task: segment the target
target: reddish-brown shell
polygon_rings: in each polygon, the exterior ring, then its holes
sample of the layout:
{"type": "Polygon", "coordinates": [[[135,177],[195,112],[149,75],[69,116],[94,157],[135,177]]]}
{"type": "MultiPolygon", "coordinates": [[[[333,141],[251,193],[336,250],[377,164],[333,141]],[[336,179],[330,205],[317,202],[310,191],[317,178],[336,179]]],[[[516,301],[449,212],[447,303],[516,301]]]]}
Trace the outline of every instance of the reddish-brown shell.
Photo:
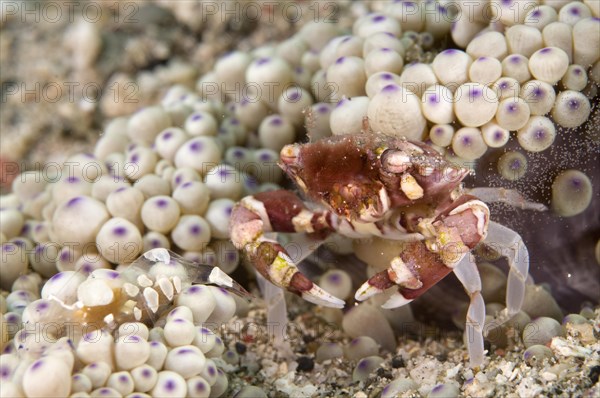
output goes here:
{"type": "Polygon", "coordinates": [[[448,162],[435,150],[420,142],[414,142],[381,134],[363,134],[332,136],[314,143],[296,144],[296,157],[292,159],[282,159],[281,167],[304,191],[311,199],[326,204],[335,212],[350,219],[356,219],[361,208],[376,204],[380,201],[380,189],[385,188],[392,208],[418,204],[437,204],[446,200],[451,192],[458,186],[469,171],[448,162]],[[411,166],[402,173],[392,173],[385,168],[385,158],[394,151],[402,151],[410,156],[411,166]],[[412,175],[425,192],[421,199],[410,200],[400,188],[401,175],[406,173],[412,175]]]}

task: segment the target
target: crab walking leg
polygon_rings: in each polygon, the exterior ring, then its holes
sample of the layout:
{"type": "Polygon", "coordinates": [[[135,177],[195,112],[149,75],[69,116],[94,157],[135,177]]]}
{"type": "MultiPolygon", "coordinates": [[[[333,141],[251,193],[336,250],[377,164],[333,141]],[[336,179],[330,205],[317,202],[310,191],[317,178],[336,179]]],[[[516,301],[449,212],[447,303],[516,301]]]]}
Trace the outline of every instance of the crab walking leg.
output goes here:
{"type": "Polygon", "coordinates": [[[465,193],[475,196],[487,203],[498,202],[504,203],[514,207],[526,210],[544,211],[548,210],[546,206],[540,203],[530,202],[516,190],[511,189],[488,187],[479,187],[477,188],[465,189],[465,193]]]}
{"type": "Polygon", "coordinates": [[[454,269],[454,273],[457,277],[469,295],[470,299],[470,304],[467,313],[466,329],[467,333],[467,346],[469,354],[471,367],[479,366],[483,363],[484,355],[484,344],[483,331],[485,320],[485,304],[481,294],[481,279],[475,262],[472,256],[468,254],[458,263],[454,269]]]}
{"type": "Polygon", "coordinates": [[[300,198],[288,191],[282,190],[261,193],[243,198],[237,206],[233,209],[230,222],[230,235],[233,243],[238,250],[242,250],[261,275],[275,285],[302,296],[306,300],[319,305],[341,308],[345,305],[344,301],[331,295],[315,284],[299,271],[295,263],[281,244],[275,240],[265,237],[264,232],[303,232],[318,235],[325,235],[333,231],[328,220],[330,215],[326,212],[312,212],[306,208],[300,198]]]}
{"type": "Polygon", "coordinates": [[[506,322],[519,312],[522,306],[524,298],[526,282],[528,277],[529,263],[529,253],[520,235],[516,232],[495,222],[490,222],[488,233],[485,243],[497,249],[501,247],[500,253],[507,257],[509,268],[509,272],[507,285],[506,302],[507,308],[500,313],[496,320],[501,324],[506,322]]]}

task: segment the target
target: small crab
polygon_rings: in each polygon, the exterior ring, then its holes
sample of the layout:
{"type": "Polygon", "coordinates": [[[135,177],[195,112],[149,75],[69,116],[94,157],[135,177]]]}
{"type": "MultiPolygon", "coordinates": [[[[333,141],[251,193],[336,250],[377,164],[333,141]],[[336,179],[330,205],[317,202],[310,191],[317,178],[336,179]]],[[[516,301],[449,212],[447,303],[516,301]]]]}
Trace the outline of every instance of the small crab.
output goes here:
{"type": "MultiPolygon", "coordinates": [[[[113,331],[126,322],[141,322],[153,324],[174,307],[177,295],[193,284],[211,284],[226,289],[243,298],[248,299],[252,296],[235,281],[219,268],[208,265],[190,261],[164,248],[156,248],[146,252],[120,272],[102,269],[91,273],[87,281],[97,280],[111,288],[111,293],[103,291],[109,300],[93,306],[88,306],[79,299],[73,304],[67,304],[51,294],[48,300],[57,302],[63,310],[52,320],[67,325],[79,325],[86,333],[99,329],[113,331]]],[[[42,305],[49,305],[42,301],[42,305]]]]}
{"type": "Polygon", "coordinates": [[[491,221],[488,207],[476,194],[488,201],[502,201],[523,207],[541,210],[543,206],[526,202],[516,191],[483,187],[469,191],[463,189],[461,182],[470,171],[448,162],[434,149],[421,142],[414,142],[377,133],[365,133],[330,137],[313,143],[288,145],[281,150],[280,166],[311,201],[318,202],[320,206],[308,206],[294,193],[284,190],[259,193],[242,199],[233,210],[230,223],[231,238],[235,246],[242,251],[261,275],[274,284],[295,293],[316,304],[340,308],[346,303],[326,292],[301,273],[282,245],[264,233],[270,232],[305,233],[322,240],[329,234],[336,233],[352,238],[379,237],[400,242],[398,252],[385,270],[374,275],[357,290],[355,300],[362,301],[395,286],[397,290],[382,307],[387,308],[400,307],[410,302],[453,271],[471,298],[466,320],[474,334],[468,344],[472,367],[483,363],[483,332],[485,310],[479,273],[470,251],[484,239],[507,257],[510,268],[507,291],[507,307],[498,317],[498,322],[505,322],[521,309],[529,265],[528,253],[520,236],[510,229],[491,221]]]}

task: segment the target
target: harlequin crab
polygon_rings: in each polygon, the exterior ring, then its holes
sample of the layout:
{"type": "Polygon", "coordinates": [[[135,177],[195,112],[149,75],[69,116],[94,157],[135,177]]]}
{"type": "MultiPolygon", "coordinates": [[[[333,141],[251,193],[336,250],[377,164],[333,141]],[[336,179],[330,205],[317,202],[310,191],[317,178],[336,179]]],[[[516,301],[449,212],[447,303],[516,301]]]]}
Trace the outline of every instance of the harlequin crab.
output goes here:
{"type": "Polygon", "coordinates": [[[317,208],[307,206],[296,194],[286,190],[259,193],[242,199],[233,210],[230,223],[231,240],[241,250],[264,278],[276,285],[301,296],[308,301],[325,306],[341,308],[346,302],[331,295],[312,282],[302,273],[281,244],[264,234],[268,232],[306,233],[321,239],[334,232],[352,238],[378,237],[402,242],[396,255],[384,271],[375,274],[356,291],[355,300],[362,301],[395,286],[397,290],[382,307],[395,308],[409,303],[451,272],[457,276],[471,298],[466,320],[473,332],[468,347],[472,366],[483,363],[483,332],[485,309],[481,293],[481,281],[470,251],[483,240],[505,249],[501,252],[508,258],[509,268],[506,308],[498,317],[498,322],[505,322],[518,312],[522,305],[529,264],[528,252],[520,236],[515,232],[490,220],[489,207],[474,194],[480,194],[486,200],[507,202],[527,208],[542,209],[541,205],[527,203],[516,191],[488,188],[465,190],[460,182],[470,173],[468,169],[457,166],[445,160],[437,151],[421,142],[414,142],[377,133],[366,133],[330,137],[314,143],[286,145],[280,153],[280,166],[297,185],[307,198],[322,205],[317,208]]]}

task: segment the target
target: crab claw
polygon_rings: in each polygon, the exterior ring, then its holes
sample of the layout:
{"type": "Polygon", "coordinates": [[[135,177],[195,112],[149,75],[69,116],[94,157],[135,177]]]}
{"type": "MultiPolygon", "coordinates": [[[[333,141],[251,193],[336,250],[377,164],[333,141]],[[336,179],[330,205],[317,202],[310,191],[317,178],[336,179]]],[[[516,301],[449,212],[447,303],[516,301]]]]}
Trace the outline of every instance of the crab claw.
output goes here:
{"type": "MultiPolygon", "coordinates": [[[[308,279],[297,267],[289,257],[280,249],[275,260],[267,267],[262,269],[258,268],[259,272],[268,280],[274,284],[289,291],[297,294],[307,301],[319,305],[336,308],[343,308],[345,304],[344,301],[330,294],[308,279]]],[[[281,247],[278,243],[265,242],[261,242],[261,246],[266,244],[271,246],[268,250],[277,250],[281,247]]]]}
{"type": "Polygon", "coordinates": [[[311,289],[301,292],[302,298],[314,304],[328,307],[337,308],[343,308],[346,302],[332,295],[324,290],[316,284],[312,283],[311,289]]]}
{"type": "Polygon", "coordinates": [[[385,303],[381,305],[382,308],[387,309],[392,309],[404,306],[404,305],[408,304],[414,300],[412,299],[407,299],[399,290],[389,297],[389,298],[385,303]]]}
{"type": "Polygon", "coordinates": [[[389,278],[386,270],[376,274],[364,283],[361,286],[355,293],[355,301],[362,301],[366,300],[371,297],[383,293],[387,289],[395,285],[389,278]]]}
{"type": "MultiPolygon", "coordinates": [[[[395,284],[388,276],[388,269],[375,275],[362,285],[357,291],[355,297],[356,301],[363,301],[373,296],[384,292],[388,288],[394,286],[395,284]]],[[[399,288],[397,292],[393,293],[385,303],[380,307],[387,309],[391,309],[400,307],[410,303],[413,299],[406,298],[399,288]]]]}
{"type": "MultiPolygon", "coordinates": [[[[328,293],[315,284],[302,274],[283,246],[277,241],[264,236],[264,232],[276,231],[289,232],[327,233],[331,229],[324,214],[309,211],[297,196],[287,191],[275,191],[262,193],[242,199],[238,205],[233,208],[230,223],[230,234],[232,242],[237,249],[241,250],[256,269],[265,279],[277,286],[299,295],[309,302],[329,307],[342,308],[346,305],[344,301],[328,293]]],[[[293,146],[286,146],[291,151],[295,150],[293,146]]],[[[307,253],[308,249],[300,251],[307,253]]],[[[301,257],[296,260],[301,261],[301,257]]]]}
{"type": "Polygon", "coordinates": [[[390,266],[385,270],[374,275],[357,290],[355,297],[356,301],[363,301],[392,287],[396,286],[399,290],[389,298],[387,302],[382,305],[383,308],[395,308],[407,304],[423,293],[453,270],[443,262],[442,257],[437,253],[431,252],[423,241],[408,242],[403,251],[390,262],[390,266]]]}
{"type": "Polygon", "coordinates": [[[420,289],[423,285],[422,281],[419,279],[419,275],[415,268],[406,264],[399,255],[391,261],[389,268],[374,275],[357,290],[355,297],[356,301],[363,301],[377,294],[381,293],[387,289],[395,285],[412,290],[420,289]]]}

